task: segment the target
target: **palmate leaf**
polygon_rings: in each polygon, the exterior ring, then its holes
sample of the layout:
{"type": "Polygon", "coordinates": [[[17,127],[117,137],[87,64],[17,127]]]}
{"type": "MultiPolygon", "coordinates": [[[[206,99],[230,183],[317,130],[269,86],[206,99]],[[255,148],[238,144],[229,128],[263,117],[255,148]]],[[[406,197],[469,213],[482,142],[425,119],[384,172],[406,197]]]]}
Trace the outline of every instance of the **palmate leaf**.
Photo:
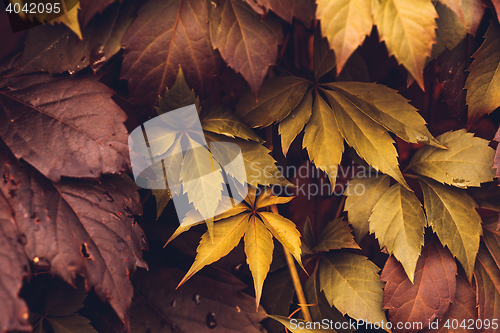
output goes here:
{"type": "Polygon", "coordinates": [[[390,55],[394,55],[399,63],[403,64],[408,71],[416,80],[421,88],[424,89],[423,71],[426,58],[431,55],[432,44],[434,44],[436,39],[435,34],[436,24],[435,20],[438,16],[431,0],[384,0],[373,2],[374,21],[380,36],[380,40],[385,42],[390,55]]]}
{"type": "Polygon", "coordinates": [[[319,273],[320,286],[331,306],[335,306],[342,314],[346,313],[354,319],[366,320],[372,323],[380,323],[387,320],[382,309],[383,282],[379,281],[379,268],[365,257],[360,255],[349,253],[340,252],[327,254],[321,258],[319,273]]]}
{"type": "Polygon", "coordinates": [[[471,280],[482,231],[481,224],[481,219],[476,210],[477,205],[471,197],[465,193],[465,191],[441,184],[433,180],[419,176],[419,181],[421,185],[424,197],[424,205],[429,225],[436,233],[443,245],[446,245],[454,257],[456,257],[463,266],[469,280],[471,280]]]}
{"type": "Polygon", "coordinates": [[[358,242],[361,242],[364,236],[369,233],[369,219],[374,207],[381,197],[389,187],[390,183],[390,177],[383,175],[377,177],[359,178],[354,178],[349,181],[345,194],[347,197],[345,204],[345,209],[348,213],[348,219],[354,231],[355,236],[358,242]]]}
{"type": "Polygon", "coordinates": [[[345,64],[351,55],[359,45],[361,45],[366,36],[370,34],[373,24],[371,0],[333,0],[318,0],[316,15],[321,23],[321,27],[322,35],[327,37],[330,47],[334,50],[337,64],[337,75],[341,72],[345,64]]]}
{"type": "Polygon", "coordinates": [[[275,64],[278,53],[278,44],[282,44],[283,34],[281,26],[275,18],[268,16],[261,21],[258,15],[246,4],[239,0],[223,0],[210,11],[210,34],[213,47],[219,50],[221,55],[228,65],[232,67],[236,72],[240,72],[248,83],[255,97],[259,95],[261,85],[268,71],[269,66],[275,64]]]}
{"type": "Polygon", "coordinates": [[[439,0],[441,3],[445,5],[454,12],[463,24],[465,25],[465,18],[464,16],[462,0],[439,0]]]}
{"type": "Polygon", "coordinates": [[[355,241],[347,222],[343,221],[341,217],[332,221],[328,223],[322,231],[319,239],[314,249],[316,251],[326,252],[332,250],[344,248],[361,249],[355,241]]]}
{"type": "Polygon", "coordinates": [[[246,140],[250,140],[258,142],[262,140],[249,128],[229,109],[223,106],[215,106],[208,111],[210,112],[203,112],[200,119],[201,124],[204,130],[223,135],[233,138],[237,137],[246,140]]]}
{"type": "MultiPolygon", "coordinates": [[[[436,31],[436,44],[434,44],[432,48],[431,57],[427,59],[427,63],[440,55],[447,49],[451,51],[467,36],[467,30],[463,20],[463,10],[462,13],[462,21],[453,10],[439,2],[436,5],[436,10],[439,16],[439,17],[436,21],[438,27],[436,31]]],[[[460,10],[461,8],[461,0],[446,0],[447,2],[460,3],[460,10]]],[[[457,67],[452,69],[457,72],[457,67]]],[[[463,82],[460,88],[463,89],[463,82]]]]}
{"type": "Polygon", "coordinates": [[[374,207],[373,212],[369,219],[371,233],[375,233],[381,248],[385,246],[389,254],[393,254],[402,264],[409,279],[413,283],[415,270],[421,249],[424,243],[424,229],[427,224],[426,218],[420,202],[413,192],[408,191],[399,184],[394,184],[382,195],[374,207]]]}
{"type": "Polygon", "coordinates": [[[468,126],[475,122],[484,115],[492,112],[500,106],[500,95],[497,93],[500,88],[500,26],[496,19],[492,19],[484,37],[485,39],[483,43],[480,47],[473,55],[474,60],[468,69],[470,73],[465,84],[465,89],[467,89],[468,118],[467,120],[468,126]]]}
{"type": "MultiPolygon", "coordinates": [[[[487,319],[499,318],[500,312],[500,270],[499,268],[488,251],[484,246],[481,246],[478,255],[474,275],[476,281],[477,293],[478,318],[484,322],[487,319]]],[[[490,324],[490,327],[483,326],[482,332],[491,333],[495,332],[499,329],[494,329],[490,324]]]]}
{"type": "MultiPolygon", "coordinates": [[[[449,252],[439,242],[429,239],[422,250],[422,254],[418,261],[413,284],[406,275],[402,266],[391,256],[386,263],[381,275],[381,280],[386,282],[384,290],[384,309],[389,309],[389,316],[392,323],[401,322],[421,323],[421,328],[425,327],[436,318],[441,318],[448,309],[455,298],[457,269],[456,264],[449,252]]],[[[414,333],[419,330],[415,324],[410,328],[396,330],[396,332],[414,333]]]]}
{"type": "MultiPolygon", "coordinates": [[[[300,233],[293,222],[277,214],[262,211],[269,204],[283,203],[289,201],[289,197],[282,201],[272,195],[271,191],[264,191],[257,193],[255,188],[250,187],[245,199],[245,203],[241,203],[215,217],[216,222],[213,227],[213,242],[210,239],[208,230],[203,236],[197,249],[195,261],[178,286],[184,283],[203,267],[216,261],[227,254],[239,244],[240,240],[244,235],[245,251],[247,259],[253,277],[256,296],[256,304],[258,308],[262,292],[262,288],[273,258],[273,236],[285,247],[290,251],[300,265],[302,266],[300,233]]],[[[181,225],[170,239],[189,229],[190,226],[181,225]]],[[[223,200],[226,204],[229,202],[223,200]]]]}
{"type": "Polygon", "coordinates": [[[222,67],[222,62],[218,53],[213,49],[210,38],[209,25],[207,20],[209,3],[204,1],[184,0],[149,0],[139,9],[137,17],[123,38],[123,44],[125,48],[124,59],[121,71],[122,78],[128,80],[130,98],[144,108],[148,109],[155,105],[158,95],[162,95],[166,87],[170,87],[174,83],[179,67],[182,67],[187,83],[196,91],[198,95],[205,96],[209,90],[214,77],[220,74],[222,67]]]}
{"type": "Polygon", "coordinates": [[[494,150],[488,146],[489,141],[476,137],[462,129],[454,132],[446,132],[437,138],[448,150],[440,149],[428,146],[420,148],[410,162],[409,168],[417,173],[434,179],[442,183],[451,185],[462,188],[466,188],[469,186],[480,186],[481,183],[491,181],[495,177],[495,173],[492,167],[492,162],[494,154],[494,150]]]}
{"type": "Polygon", "coordinates": [[[296,137],[302,130],[309,120],[311,116],[312,111],[311,106],[313,102],[312,90],[307,91],[297,107],[292,110],[286,118],[282,120],[279,124],[278,130],[281,137],[282,147],[283,153],[286,157],[289,148],[293,141],[296,137]]]}
{"type": "Polygon", "coordinates": [[[464,14],[465,21],[468,33],[475,36],[481,22],[484,13],[486,8],[484,2],[481,0],[462,0],[462,7],[464,14]]]}
{"type": "Polygon", "coordinates": [[[76,313],[69,316],[59,317],[48,317],[46,318],[50,323],[55,333],[90,333],[97,332],[90,323],[90,320],[76,313]]]}
{"type": "Polygon", "coordinates": [[[314,74],[316,82],[324,75],[331,71],[336,65],[336,61],[334,52],[330,48],[327,39],[322,37],[321,30],[319,26],[315,30],[314,38],[313,51],[313,64],[314,74]]]}
{"type": "Polygon", "coordinates": [[[303,148],[307,148],[308,154],[311,161],[314,162],[315,166],[326,173],[329,178],[332,193],[335,185],[337,174],[337,168],[341,161],[344,148],[343,138],[339,131],[339,127],[331,109],[323,98],[316,94],[313,106],[312,115],[306,126],[305,133],[303,140],[303,148]]]}

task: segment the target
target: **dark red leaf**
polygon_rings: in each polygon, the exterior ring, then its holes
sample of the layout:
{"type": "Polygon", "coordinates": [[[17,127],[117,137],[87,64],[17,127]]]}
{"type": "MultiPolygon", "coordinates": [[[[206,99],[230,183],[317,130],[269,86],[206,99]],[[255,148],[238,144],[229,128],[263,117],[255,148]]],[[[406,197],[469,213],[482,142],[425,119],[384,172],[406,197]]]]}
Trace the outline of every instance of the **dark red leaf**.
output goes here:
{"type": "Polygon", "coordinates": [[[474,275],[476,280],[477,294],[478,316],[484,325],[487,319],[490,324],[487,329],[485,325],[481,331],[481,332],[490,333],[498,332],[498,325],[495,330],[492,324],[492,319],[497,319],[497,325],[500,317],[500,270],[484,245],[481,245],[477,257],[474,275]]]}
{"type": "Polygon", "coordinates": [[[190,0],[150,0],[139,9],[138,16],[124,37],[125,55],[122,70],[122,78],[128,79],[130,98],[144,108],[153,108],[159,95],[164,95],[166,87],[171,87],[181,66],[187,83],[198,95],[206,96],[211,87],[213,78],[221,73],[222,63],[220,56],[213,48],[210,40],[208,20],[208,1],[190,0]]]}
{"type": "Polygon", "coordinates": [[[98,77],[91,75],[74,77],[60,76],[51,77],[47,74],[35,74],[21,77],[0,79],[0,87],[5,87],[0,92],[0,136],[7,144],[17,158],[23,158],[43,174],[54,181],[59,181],[61,176],[93,178],[99,177],[104,173],[117,173],[129,170],[128,133],[123,123],[126,119],[126,115],[111,98],[114,92],[98,81],[98,77]]]}
{"type": "MultiPolygon", "coordinates": [[[[36,271],[41,270],[60,277],[73,286],[77,275],[84,276],[87,289],[94,288],[101,300],[109,302],[123,321],[127,323],[129,310],[132,299],[133,289],[128,276],[138,267],[147,267],[142,258],[142,249],[146,247],[146,242],[141,228],[134,221],[134,214],[141,214],[142,210],[136,184],[127,176],[110,176],[99,182],[94,182],[75,180],[64,180],[57,186],[26,163],[17,161],[4,143],[0,139],[0,173],[4,180],[0,182],[0,195],[6,198],[14,214],[15,224],[24,245],[24,251],[36,271]]],[[[0,251],[3,252],[9,249],[2,245],[0,251]]]]}
{"type": "Polygon", "coordinates": [[[269,66],[275,64],[278,54],[278,44],[281,44],[283,39],[283,33],[281,25],[275,18],[268,16],[261,21],[258,15],[256,15],[248,5],[239,0],[222,0],[211,12],[210,27],[213,46],[218,49],[224,59],[236,72],[240,72],[248,83],[255,97],[259,94],[260,88],[264,79],[267,74],[269,66]]]}
{"type": "MultiPolygon", "coordinates": [[[[433,239],[427,241],[418,260],[414,277],[414,285],[410,282],[401,264],[392,256],[387,261],[381,275],[381,280],[387,282],[384,290],[383,309],[389,309],[389,317],[393,324],[399,322],[422,323],[423,328],[436,318],[441,318],[448,309],[455,296],[457,267],[455,261],[448,250],[443,248],[439,242],[433,239]]],[[[393,332],[417,332],[412,323],[413,328],[399,330],[395,327],[393,332]]]]}
{"type": "Polygon", "coordinates": [[[307,0],[244,0],[250,5],[254,11],[260,15],[267,15],[268,10],[271,10],[281,17],[281,18],[291,24],[294,16],[295,17],[302,21],[306,26],[310,26],[311,22],[314,17],[315,11],[315,6],[313,1],[307,0]]]}

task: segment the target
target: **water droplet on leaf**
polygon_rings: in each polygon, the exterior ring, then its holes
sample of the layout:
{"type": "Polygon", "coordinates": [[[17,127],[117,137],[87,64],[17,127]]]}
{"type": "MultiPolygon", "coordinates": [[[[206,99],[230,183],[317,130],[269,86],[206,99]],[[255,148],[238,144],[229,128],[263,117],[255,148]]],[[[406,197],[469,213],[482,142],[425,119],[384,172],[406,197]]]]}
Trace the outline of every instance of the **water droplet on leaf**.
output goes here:
{"type": "Polygon", "coordinates": [[[213,312],[209,312],[206,317],[206,324],[208,328],[212,329],[216,328],[217,324],[215,317],[215,313],[213,312]]]}

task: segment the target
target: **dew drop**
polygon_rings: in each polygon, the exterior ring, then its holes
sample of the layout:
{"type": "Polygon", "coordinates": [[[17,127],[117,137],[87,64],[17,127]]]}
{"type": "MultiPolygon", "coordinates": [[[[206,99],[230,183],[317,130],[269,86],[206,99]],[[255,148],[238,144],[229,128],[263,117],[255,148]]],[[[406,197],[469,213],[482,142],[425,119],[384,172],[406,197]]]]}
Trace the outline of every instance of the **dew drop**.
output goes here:
{"type": "Polygon", "coordinates": [[[106,191],[105,193],[104,191],[104,195],[103,193],[105,199],[109,202],[114,202],[114,200],[110,194],[108,194],[110,193],[106,191]]]}
{"type": "Polygon", "coordinates": [[[127,217],[132,218],[134,217],[134,215],[132,211],[128,206],[124,205],[124,207],[125,213],[127,217]]]}
{"type": "Polygon", "coordinates": [[[206,317],[206,324],[208,328],[212,329],[216,328],[217,324],[215,317],[215,313],[213,312],[209,312],[206,317]]]}
{"type": "Polygon", "coordinates": [[[200,305],[201,301],[201,298],[199,294],[193,294],[193,301],[195,304],[196,305],[200,305]]]}
{"type": "Polygon", "coordinates": [[[50,269],[50,262],[46,258],[35,256],[37,257],[34,257],[33,261],[35,265],[35,270],[38,271],[49,271],[50,269]]]}

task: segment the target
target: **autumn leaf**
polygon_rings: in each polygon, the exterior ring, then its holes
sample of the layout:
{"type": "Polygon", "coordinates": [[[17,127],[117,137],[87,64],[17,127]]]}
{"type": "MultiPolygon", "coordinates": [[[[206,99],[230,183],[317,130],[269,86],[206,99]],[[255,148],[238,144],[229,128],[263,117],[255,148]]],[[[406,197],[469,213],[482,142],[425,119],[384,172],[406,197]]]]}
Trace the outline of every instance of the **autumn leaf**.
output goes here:
{"type": "Polygon", "coordinates": [[[222,57],[236,72],[240,72],[248,83],[255,98],[259,95],[260,88],[270,66],[275,64],[278,53],[278,44],[282,44],[283,34],[281,26],[277,20],[268,16],[261,21],[257,14],[253,12],[249,6],[240,0],[224,0],[211,10],[210,17],[210,36],[214,48],[218,49],[222,57]]]}
{"type": "Polygon", "coordinates": [[[464,14],[465,21],[468,33],[475,36],[481,22],[483,15],[485,11],[485,3],[481,0],[462,0],[462,7],[464,14]]]}
{"type": "Polygon", "coordinates": [[[271,318],[281,323],[282,324],[293,333],[320,333],[325,332],[336,333],[336,331],[327,327],[323,327],[319,322],[308,322],[301,319],[294,319],[296,318],[291,319],[286,317],[274,315],[267,315],[271,318]]]}
{"type": "Polygon", "coordinates": [[[408,191],[399,184],[394,184],[383,194],[373,208],[373,211],[369,219],[370,228],[370,232],[374,233],[379,242],[381,248],[385,246],[389,254],[393,254],[398,261],[401,262],[408,277],[413,284],[414,280],[414,273],[420,253],[422,247],[424,243],[424,228],[428,225],[420,202],[413,192],[408,191]]]}
{"type": "MultiPolygon", "coordinates": [[[[266,310],[267,313],[271,313],[275,315],[287,316],[289,313],[290,306],[293,302],[295,292],[292,280],[290,276],[289,268],[284,267],[273,272],[270,272],[266,279],[266,283],[264,283],[262,294],[261,304],[266,310]]],[[[268,331],[279,330],[283,327],[279,324],[270,320],[266,326],[268,331]]]]}
{"type": "Polygon", "coordinates": [[[479,188],[471,188],[467,191],[470,196],[475,200],[479,207],[484,208],[495,211],[500,211],[500,186],[495,182],[488,182],[490,183],[485,183],[479,188]]]}
{"type": "Polygon", "coordinates": [[[454,12],[461,21],[464,25],[465,24],[465,20],[462,5],[463,7],[462,1],[460,0],[439,0],[441,3],[445,5],[454,12]]]}
{"type": "Polygon", "coordinates": [[[354,238],[351,233],[352,230],[349,228],[348,223],[339,218],[329,222],[322,231],[319,240],[313,250],[318,251],[326,252],[332,250],[344,248],[348,248],[359,249],[358,244],[354,240],[354,238]]]}
{"type": "Polygon", "coordinates": [[[453,256],[457,258],[463,266],[469,280],[471,280],[482,231],[481,224],[481,218],[475,209],[477,206],[473,199],[462,190],[443,185],[428,178],[420,177],[419,180],[424,196],[424,205],[429,225],[437,235],[443,245],[447,246],[453,256]]]}
{"type": "Polygon", "coordinates": [[[336,180],[338,167],[341,161],[344,149],[343,138],[339,130],[339,126],[331,109],[323,98],[316,94],[313,106],[312,114],[306,126],[302,146],[307,149],[310,161],[314,162],[315,166],[326,173],[330,181],[331,187],[331,192],[333,192],[336,180]]]}
{"type": "Polygon", "coordinates": [[[223,106],[215,106],[207,112],[203,112],[200,119],[203,129],[217,134],[221,134],[233,138],[237,137],[246,140],[252,140],[258,142],[263,141],[249,128],[229,109],[223,106]]]}
{"type": "MultiPolygon", "coordinates": [[[[439,16],[439,17],[436,21],[438,27],[436,31],[436,44],[434,44],[432,48],[431,57],[427,59],[428,63],[432,59],[437,57],[443,53],[447,49],[451,51],[467,36],[467,29],[464,22],[461,0],[444,0],[453,6],[458,6],[456,9],[461,11],[462,15],[460,18],[456,12],[448,7],[448,4],[442,4],[443,1],[436,3],[436,10],[439,16]]],[[[463,89],[463,83],[460,88],[463,89]]]]}
{"type": "Polygon", "coordinates": [[[351,55],[370,33],[373,25],[372,10],[371,0],[337,0],[333,1],[325,0],[317,0],[317,6],[316,17],[320,20],[322,35],[328,38],[330,47],[334,50],[337,64],[337,75],[341,72],[345,64],[351,55]]]}
{"type": "MultiPolygon", "coordinates": [[[[493,166],[496,170],[496,177],[500,177],[500,150],[497,145],[497,147],[494,158],[493,166]]],[[[500,142],[500,126],[494,138],[495,141],[500,142]]]]}
{"type": "Polygon", "coordinates": [[[382,305],[383,283],[379,281],[379,268],[365,257],[356,254],[340,252],[341,253],[329,253],[322,257],[320,265],[319,274],[320,286],[331,306],[335,306],[342,314],[346,314],[355,319],[367,320],[372,323],[380,323],[387,320],[382,310],[382,305]]]}
{"type": "Polygon", "coordinates": [[[284,156],[286,156],[289,148],[292,143],[297,136],[302,130],[309,120],[311,116],[312,111],[311,106],[313,102],[312,90],[308,90],[296,108],[293,109],[286,118],[282,120],[279,124],[278,130],[281,137],[282,148],[284,156]]]}
{"type": "Polygon", "coordinates": [[[493,223],[483,224],[483,241],[495,262],[500,268],[500,230],[497,230],[497,223],[495,220],[493,223]]]}
{"type": "Polygon", "coordinates": [[[187,83],[200,95],[205,96],[208,92],[214,76],[220,75],[222,62],[217,52],[213,50],[210,39],[209,26],[207,21],[208,13],[208,3],[204,1],[180,0],[149,0],[139,9],[137,17],[125,35],[122,43],[125,48],[124,59],[121,72],[122,78],[128,80],[130,98],[144,108],[148,109],[155,105],[159,95],[163,95],[166,87],[170,87],[174,83],[179,67],[182,67],[187,83]],[[152,20],[157,23],[151,25],[152,20]]]}
{"type": "Polygon", "coordinates": [[[409,72],[416,80],[421,88],[424,89],[423,71],[425,63],[426,57],[430,56],[432,47],[436,40],[435,34],[436,24],[435,20],[438,16],[431,0],[384,0],[375,2],[374,3],[373,13],[374,17],[374,21],[380,36],[380,40],[385,42],[390,55],[394,55],[399,63],[403,64],[409,72]]]}
{"type": "Polygon", "coordinates": [[[97,178],[103,174],[123,172],[129,169],[129,160],[127,140],[128,133],[123,123],[126,119],[126,115],[111,98],[115,92],[100,83],[97,76],[87,75],[71,78],[64,76],[51,76],[47,74],[34,74],[27,76],[6,78],[0,84],[4,89],[0,91],[0,136],[18,158],[22,158],[53,181],[59,181],[62,176],[82,178],[97,178]]]}
{"type": "Polygon", "coordinates": [[[128,322],[128,313],[132,299],[133,289],[128,275],[138,267],[148,267],[142,259],[142,249],[146,248],[145,238],[141,228],[134,222],[134,214],[141,214],[142,210],[136,186],[131,179],[125,176],[113,176],[102,179],[100,183],[77,180],[64,180],[56,186],[30,166],[16,160],[5,145],[1,145],[0,172],[9,182],[0,182],[0,190],[14,211],[16,224],[27,258],[37,267],[61,278],[74,287],[77,274],[85,277],[87,289],[94,288],[101,300],[109,302],[126,326],[128,322]]]}
{"type": "Polygon", "coordinates": [[[410,162],[409,167],[412,170],[420,174],[434,179],[442,183],[455,186],[461,188],[466,188],[469,186],[480,186],[481,183],[491,181],[495,176],[492,164],[494,153],[493,149],[488,146],[488,141],[474,136],[464,130],[460,130],[452,132],[446,132],[437,138],[449,150],[439,149],[434,147],[426,146],[419,149],[410,162]]]}
{"type": "Polygon", "coordinates": [[[236,114],[241,117],[244,122],[252,127],[266,127],[270,125],[274,122],[278,122],[285,118],[301,101],[311,82],[302,78],[294,76],[288,76],[284,77],[276,77],[266,80],[262,86],[261,92],[257,101],[253,94],[248,90],[238,103],[236,114]]]}
{"type": "Polygon", "coordinates": [[[284,20],[291,24],[294,17],[302,21],[306,26],[310,26],[311,22],[314,17],[314,2],[310,0],[294,0],[290,1],[282,0],[245,0],[258,15],[266,15],[270,9],[284,20]]]}
{"type": "Polygon", "coordinates": [[[421,323],[420,330],[436,318],[441,318],[448,309],[455,298],[457,268],[454,260],[448,251],[435,241],[427,241],[418,260],[413,284],[408,278],[402,266],[391,256],[386,263],[381,275],[381,280],[387,282],[384,291],[384,299],[383,303],[384,309],[389,309],[389,317],[392,323],[401,322],[412,322],[411,328],[395,329],[394,332],[416,332],[420,329],[415,326],[421,323]]]}
{"type": "Polygon", "coordinates": [[[484,115],[492,112],[500,106],[500,98],[496,92],[500,87],[500,74],[498,74],[500,66],[500,26],[496,20],[492,19],[485,35],[485,40],[478,50],[471,56],[475,59],[467,69],[470,73],[465,84],[465,89],[467,89],[467,93],[468,117],[467,121],[468,127],[484,115]]]}
{"type": "Polygon", "coordinates": [[[356,177],[349,181],[348,187],[344,193],[347,197],[344,210],[348,212],[348,221],[352,226],[356,238],[359,243],[369,232],[369,219],[373,209],[381,197],[389,187],[390,182],[390,178],[384,175],[375,177],[359,178],[356,177]]]}
{"type": "Polygon", "coordinates": [[[331,71],[336,65],[336,61],[334,52],[330,48],[327,39],[322,37],[320,25],[316,27],[314,35],[313,52],[313,66],[314,74],[316,82],[324,75],[331,71]]]}
{"type": "Polygon", "coordinates": [[[80,9],[79,14],[80,19],[81,17],[82,26],[86,26],[91,19],[98,13],[103,13],[105,9],[115,2],[117,0],[102,0],[98,2],[94,2],[90,0],[79,0],[80,9]]]}
{"type": "MultiPolygon", "coordinates": [[[[478,318],[482,320],[483,323],[488,319],[498,318],[500,305],[500,270],[491,256],[485,248],[482,245],[478,254],[474,275],[476,280],[477,296],[478,318]]],[[[483,324],[483,329],[482,332],[491,333],[496,332],[498,328],[493,328],[490,321],[489,327],[483,324]]]]}

